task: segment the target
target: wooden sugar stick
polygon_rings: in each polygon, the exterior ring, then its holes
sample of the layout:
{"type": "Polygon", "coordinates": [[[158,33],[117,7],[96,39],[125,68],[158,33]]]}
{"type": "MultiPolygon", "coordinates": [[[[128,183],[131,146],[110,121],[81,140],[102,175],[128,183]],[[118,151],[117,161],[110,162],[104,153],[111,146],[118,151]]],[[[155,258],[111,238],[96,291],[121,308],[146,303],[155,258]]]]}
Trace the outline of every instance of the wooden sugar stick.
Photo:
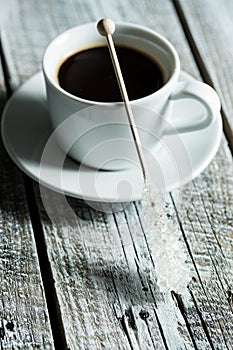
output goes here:
{"type": "Polygon", "coordinates": [[[103,36],[105,36],[107,41],[108,46],[112,62],[114,68],[118,83],[121,94],[125,107],[130,127],[138,156],[143,175],[144,181],[149,180],[149,173],[145,159],[143,151],[142,146],[138,132],[132,110],[129,100],[123,77],[121,71],[114,44],[112,37],[112,35],[115,31],[115,26],[114,22],[110,19],[105,18],[100,20],[97,25],[98,32],[103,36]]]}

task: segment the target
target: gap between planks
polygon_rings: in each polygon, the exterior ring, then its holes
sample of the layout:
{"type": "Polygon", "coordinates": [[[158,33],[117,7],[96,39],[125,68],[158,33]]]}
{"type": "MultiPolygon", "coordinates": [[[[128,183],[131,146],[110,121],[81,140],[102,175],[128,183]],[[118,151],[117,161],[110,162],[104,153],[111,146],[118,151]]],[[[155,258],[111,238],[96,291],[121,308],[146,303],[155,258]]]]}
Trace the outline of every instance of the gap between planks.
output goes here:
{"type": "MultiPolygon", "coordinates": [[[[43,231],[41,224],[35,196],[32,185],[32,180],[28,176],[23,173],[23,177],[26,195],[28,203],[29,213],[32,225],[37,251],[41,275],[45,293],[47,305],[53,337],[54,345],[55,349],[59,349],[68,350],[60,309],[53,278],[52,271],[47,253],[47,249],[44,236],[43,231]]],[[[13,89],[11,85],[11,78],[6,58],[3,47],[2,42],[0,36],[0,60],[1,62],[5,85],[7,93],[7,99],[9,99],[13,93],[13,89]]]]}
{"type": "MultiPolygon", "coordinates": [[[[179,19],[183,29],[185,35],[196,63],[202,78],[204,82],[208,84],[212,87],[214,88],[214,84],[199,51],[197,46],[190,29],[183,10],[179,0],[171,0],[174,6],[179,19]]],[[[230,125],[227,119],[226,114],[226,113],[222,107],[221,112],[223,123],[223,131],[227,140],[230,151],[233,156],[233,136],[230,125]]]]}

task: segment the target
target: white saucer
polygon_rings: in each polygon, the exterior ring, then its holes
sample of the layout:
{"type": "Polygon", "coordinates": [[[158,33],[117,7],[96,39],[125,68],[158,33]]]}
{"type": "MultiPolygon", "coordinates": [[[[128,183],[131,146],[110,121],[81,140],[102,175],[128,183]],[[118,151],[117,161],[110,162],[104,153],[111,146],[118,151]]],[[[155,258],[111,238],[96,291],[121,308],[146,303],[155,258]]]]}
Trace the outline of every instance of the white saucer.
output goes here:
{"type": "MultiPolygon", "coordinates": [[[[46,93],[42,74],[40,71],[18,89],[8,102],[2,117],[2,138],[8,153],[21,170],[40,183],[56,191],[75,197],[93,201],[123,202],[141,199],[143,181],[140,170],[135,168],[122,171],[97,171],[79,164],[66,157],[62,168],[55,159],[64,157],[61,150],[55,142],[49,145],[52,150],[53,157],[51,162],[40,161],[46,145],[48,149],[48,141],[52,132],[46,102],[46,93]]],[[[180,135],[164,136],[161,140],[161,147],[152,154],[155,160],[152,167],[153,181],[161,190],[169,191],[179,187],[191,180],[203,171],[214,157],[220,144],[222,132],[222,123],[220,115],[211,126],[201,131],[192,132],[180,135]]],[[[191,112],[187,101],[186,105],[182,104],[182,112],[187,109],[187,117],[191,112]]],[[[182,71],[180,78],[182,80],[194,79],[182,71]]],[[[179,113],[180,107],[178,103],[174,108],[174,114],[179,113]]]]}

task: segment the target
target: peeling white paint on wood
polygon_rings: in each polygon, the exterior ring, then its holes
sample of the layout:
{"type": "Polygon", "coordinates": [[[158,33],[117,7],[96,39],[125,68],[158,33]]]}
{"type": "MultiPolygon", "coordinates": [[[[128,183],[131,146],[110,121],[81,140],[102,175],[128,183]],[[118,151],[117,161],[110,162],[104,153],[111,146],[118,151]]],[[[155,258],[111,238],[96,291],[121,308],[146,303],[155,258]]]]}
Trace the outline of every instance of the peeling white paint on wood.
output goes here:
{"type": "MultiPolygon", "coordinates": [[[[20,172],[10,160],[0,141],[0,345],[1,349],[53,349],[53,343],[47,309],[38,260],[31,222],[28,210],[23,178],[20,172]]],[[[0,107],[2,110],[3,102],[3,73],[0,68],[0,107]]]]}

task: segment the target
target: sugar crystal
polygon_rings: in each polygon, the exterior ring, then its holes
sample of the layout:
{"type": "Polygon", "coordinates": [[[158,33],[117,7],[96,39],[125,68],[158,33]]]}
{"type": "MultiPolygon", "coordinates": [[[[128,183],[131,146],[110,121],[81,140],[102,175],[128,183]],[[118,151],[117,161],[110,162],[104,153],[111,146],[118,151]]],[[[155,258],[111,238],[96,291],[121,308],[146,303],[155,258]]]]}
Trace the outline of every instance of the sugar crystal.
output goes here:
{"type": "Polygon", "coordinates": [[[178,225],[174,223],[170,215],[166,213],[160,192],[155,190],[151,183],[145,182],[142,199],[142,210],[144,214],[144,219],[148,236],[152,255],[155,260],[155,267],[157,278],[157,283],[160,291],[164,293],[172,291],[179,293],[183,292],[187,287],[188,284],[191,279],[191,275],[186,262],[187,258],[178,225]]]}

